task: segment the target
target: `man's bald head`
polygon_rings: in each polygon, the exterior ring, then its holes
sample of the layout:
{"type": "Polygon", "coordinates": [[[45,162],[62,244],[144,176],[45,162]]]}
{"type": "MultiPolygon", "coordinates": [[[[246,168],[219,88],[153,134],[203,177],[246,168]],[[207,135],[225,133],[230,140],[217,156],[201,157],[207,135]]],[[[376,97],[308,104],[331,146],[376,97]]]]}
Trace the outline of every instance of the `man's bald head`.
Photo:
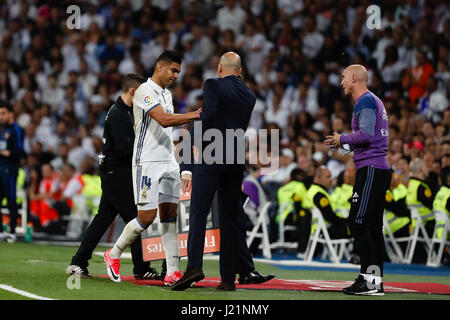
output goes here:
{"type": "Polygon", "coordinates": [[[325,166],[321,166],[316,169],[316,171],[314,177],[314,183],[317,184],[330,188],[332,185],[332,180],[331,171],[325,166]]]}
{"type": "Polygon", "coordinates": [[[220,57],[218,69],[218,73],[220,77],[223,77],[229,75],[240,75],[242,69],[241,64],[241,59],[239,55],[233,52],[226,52],[220,57]]]}
{"type": "Polygon", "coordinates": [[[354,64],[347,67],[344,71],[344,72],[348,71],[347,72],[351,78],[352,75],[355,75],[358,82],[359,81],[367,83],[368,79],[368,74],[367,69],[363,66],[358,64],[354,64]]]}
{"type": "Polygon", "coordinates": [[[425,166],[425,162],[421,159],[419,158],[415,158],[415,159],[411,161],[410,166],[410,174],[412,175],[416,175],[421,172],[422,168],[425,166]]]}
{"type": "Polygon", "coordinates": [[[347,67],[344,71],[342,75],[341,85],[343,88],[345,94],[351,94],[355,99],[367,90],[368,73],[366,68],[363,66],[358,64],[354,64],[347,67]]]}

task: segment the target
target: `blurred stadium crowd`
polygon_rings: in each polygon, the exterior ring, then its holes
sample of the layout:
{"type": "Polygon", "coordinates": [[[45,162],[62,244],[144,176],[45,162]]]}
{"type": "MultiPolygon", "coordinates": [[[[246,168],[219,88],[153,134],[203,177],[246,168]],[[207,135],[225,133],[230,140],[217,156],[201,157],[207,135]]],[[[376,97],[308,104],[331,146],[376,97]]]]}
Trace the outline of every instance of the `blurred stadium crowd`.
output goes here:
{"type": "MultiPolygon", "coordinates": [[[[434,195],[442,183],[439,179],[440,168],[450,165],[450,111],[449,107],[450,81],[450,2],[433,0],[382,1],[324,0],[320,1],[300,0],[227,0],[221,1],[171,0],[73,1],[8,0],[0,2],[0,98],[12,103],[15,122],[24,130],[24,181],[30,201],[48,199],[58,200],[68,182],[78,174],[96,175],[97,157],[101,151],[103,126],[106,113],[119,94],[122,76],[132,72],[151,77],[154,60],[165,49],[174,49],[182,53],[183,61],[179,80],[172,90],[176,112],[181,113],[202,106],[202,84],[207,78],[214,77],[219,56],[226,51],[234,51],[241,55],[244,65],[244,78],[258,97],[250,124],[251,128],[279,129],[281,133],[280,169],[276,175],[261,177],[253,173],[264,188],[269,199],[276,201],[279,188],[289,182],[293,169],[300,168],[306,185],[311,184],[316,169],[322,165],[329,168],[335,183],[352,158],[346,150],[330,150],[321,142],[329,132],[349,132],[353,104],[340,87],[341,73],[348,64],[363,64],[369,71],[368,88],[383,100],[389,116],[390,129],[389,162],[404,184],[408,184],[410,162],[417,158],[423,159],[427,169],[425,178],[434,195]],[[381,29],[370,29],[366,23],[366,8],[373,3],[381,7],[381,29]],[[80,29],[68,30],[66,8],[74,3],[81,8],[80,29]]],[[[30,211],[42,227],[48,227],[48,221],[42,219],[42,205],[30,211]]]]}

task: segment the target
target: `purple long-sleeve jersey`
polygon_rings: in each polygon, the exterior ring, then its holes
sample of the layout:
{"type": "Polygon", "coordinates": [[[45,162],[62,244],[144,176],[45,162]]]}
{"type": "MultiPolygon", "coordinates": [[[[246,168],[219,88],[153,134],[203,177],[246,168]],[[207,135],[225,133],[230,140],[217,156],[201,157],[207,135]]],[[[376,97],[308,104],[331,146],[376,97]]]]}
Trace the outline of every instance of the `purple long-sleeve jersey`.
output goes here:
{"type": "Polygon", "coordinates": [[[356,100],[352,120],[352,134],[342,135],[340,139],[341,144],[349,144],[354,153],[353,159],[357,169],[367,166],[373,166],[380,169],[389,169],[390,167],[386,159],[388,147],[388,117],[384,106],[382,102],[376,95],[369,91],[367,91],[356,100]]]}

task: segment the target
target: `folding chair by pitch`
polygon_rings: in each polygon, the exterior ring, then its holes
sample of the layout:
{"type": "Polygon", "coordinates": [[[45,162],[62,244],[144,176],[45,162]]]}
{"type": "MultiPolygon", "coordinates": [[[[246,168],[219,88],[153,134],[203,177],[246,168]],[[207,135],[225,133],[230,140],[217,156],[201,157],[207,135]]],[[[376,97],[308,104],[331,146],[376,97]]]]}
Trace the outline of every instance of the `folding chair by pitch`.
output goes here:
{"type": "Polygon", "coordinates": [[[315,207],[311,207],[312,219],[312,229],[310,237],[305,254],[305,261],[311,262],[318,243],[324,244],[324,250],[328,251],[321,257],[329,257],[332,262],[337,263],[341,263],[341,261],[344,257],[348,258],[350,256],[349,251],[347,247],[351,242],[351,240],[346,238],[342,239],[331,239],[328,232],[327,228],[326,223],[319,209],[315,207]]]}
{"type": "Polygon", "coordinates": [[[251,231],[247,231],[247,246],[249,247],[256,238],[260,238],[262,247],[263,255],[266,259],[271,259],[271,248],[269,240],[269,236],[267,227],[268,223],[268,215],[267,213],[271,203],[270,201],[266,201],[256,212],[249,212],[250,209],[246,208],[246,206],[244,203],[244,209],[249,216],[253,217],[252,221],[254,225],[251,231]]]}
{"type": "Polygon", "coordinates": [[[438,210],[433,211],[435,217],[436,223],[435,227],[431,241],[430,249],[428,253],[427,266],[439,267],[443,254],[445,246],[450,246],[450,241],[448,241],[448,235],[450,231],[450,221],[448,216],[445,212],[438,210]],[[437,246],[437,252],[433,249],[436,244],[437,246]]]}
{"type": "Polygon", "coordinates": [[[294,209],[293,203],[286,202],[280,205],[278,209],[278,215],[277,213],[278,221],[278,241],[271,243],[271,249],[294,249],[298,246],[297,242],[287,242],[285,236],[285,231],[297,230],[297,227],[292,225],[285,225],[283,216],[286,210],[289,210],[290,214],[294,209]]]}
{"type": "Polygon", "coordinates": [[[413,258],[417,243],[419,242],[424,243],[426,252],[428,253],[430,249],[431,245],[431,240],[427,233],[423,219],[418,210],[422,206],[414,205],[408,205],[411,213],[411,219],[415,224],[412,228],[410,235],[403,262],[407,264],[411,264],[413,258]]]}
{"type": "MultiPolygon", "coordinates": [[[[395,237],[390,225],[390,221],[386,218],[390,211],[385,211],[383,215],[383,224],[384,236],[386,252],[391,262],[396,263],[403,263],[405,259],[404,254],[399,244],[404,242],[407,243],[409,242],[411,238],[410,236],[404,237],[395,237]]],[[[410,219],[406,217],[408,220],[410,219]]]]}

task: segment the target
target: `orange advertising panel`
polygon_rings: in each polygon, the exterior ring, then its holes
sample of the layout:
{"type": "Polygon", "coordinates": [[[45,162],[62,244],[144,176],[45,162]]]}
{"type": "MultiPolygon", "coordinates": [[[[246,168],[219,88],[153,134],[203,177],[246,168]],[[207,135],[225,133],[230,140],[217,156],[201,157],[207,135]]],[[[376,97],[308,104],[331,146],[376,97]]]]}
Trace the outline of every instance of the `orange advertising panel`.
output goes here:
{"type": "MultiPolygon", "coordinates": [[[[161,260],[165,258],[165,254],[160,235],[154,237],[146,238],[142,239],[143,260],[146,261],[161,260]]],[[[220,229],[210,229],[206,231],[205,236],[204,253],[208,253],[219,252],[220,248],[220,229]]],[[[188,233],[178,233],[179,249],[180,256],[187,256],[187,245],[188,233]]]]}

